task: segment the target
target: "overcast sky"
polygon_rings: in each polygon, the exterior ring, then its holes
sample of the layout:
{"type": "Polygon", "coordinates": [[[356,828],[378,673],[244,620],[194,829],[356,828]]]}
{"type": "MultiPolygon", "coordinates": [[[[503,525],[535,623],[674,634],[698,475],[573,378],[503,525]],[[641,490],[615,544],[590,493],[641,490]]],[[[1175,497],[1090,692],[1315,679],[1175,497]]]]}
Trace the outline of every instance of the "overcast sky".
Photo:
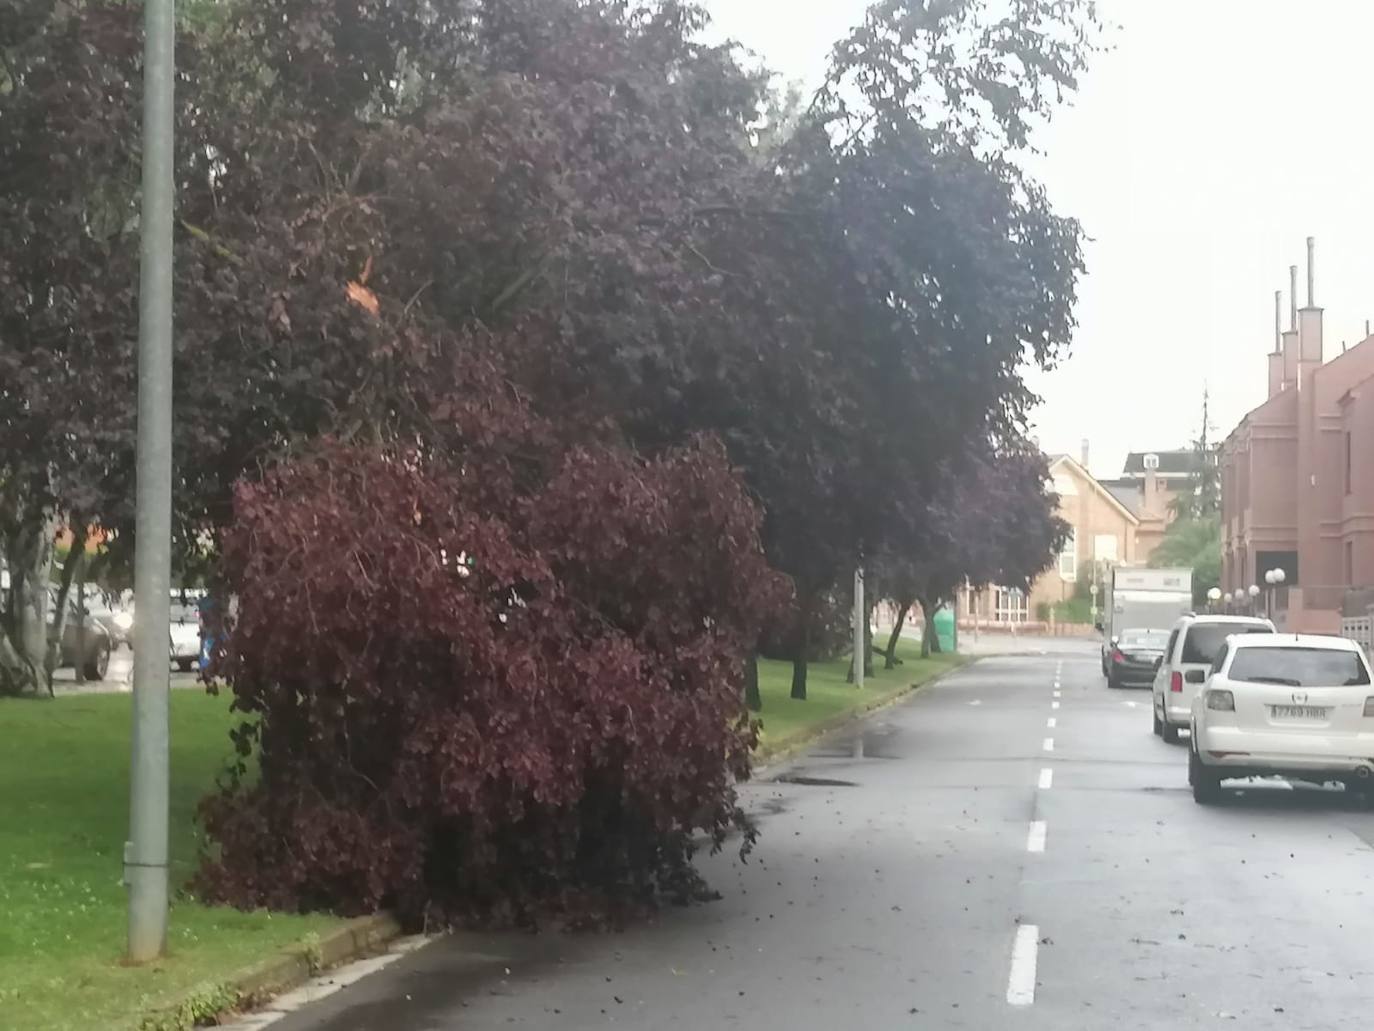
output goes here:
{"type": "MultiPolygon", "coordinates": [[[[1374,5],[1360,0],[1098,0],[1104,16],[1116,25],[1113,51],[1098,57],[1076,100],[1038,140],[1046,155],[1034,166],[1061,212],[1079,218],[1089,236],[1087,277],[1081,286],[1074,356],[1053,373],[1031,377],[1045,401],[1037,415],[1037,433],[1044,449],[1078,454],[1081,439],[1091,440],[1093,471],[1102,477],[1118,473],[1126,452],[1184,446],[1198,431],[1204,383],[1210,387],[1215,431],[1224,438],[1243,414],[1266,398],[1266,354],[1273,340],[1273,290],[1283,288],[1286,322],[1288,265],[1305,263],[1305,236],[1317,237],[1316,304],[1325,308],[1327,358],[1364,337],[1365,320],[1374,316],[1374,147],[1368,52],[1374,33],[1374,5]]],[[[787,78],[817,81],[830,45],[861,17],[866,0],[705,0],[716,18],[715,32],[741,41],[787,78]]],[[[1306,268],[1300,267],[1299,304],[1305,303],[1306,268]]]]}

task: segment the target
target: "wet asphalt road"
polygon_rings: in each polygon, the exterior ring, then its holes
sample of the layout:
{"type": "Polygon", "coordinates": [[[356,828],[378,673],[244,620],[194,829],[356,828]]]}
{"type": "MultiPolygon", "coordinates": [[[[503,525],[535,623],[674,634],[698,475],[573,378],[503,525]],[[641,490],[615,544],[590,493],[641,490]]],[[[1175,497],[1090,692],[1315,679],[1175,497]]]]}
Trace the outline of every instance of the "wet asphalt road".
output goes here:
{"type": "Polygon", "coordinates": [[[764,834],[747,865],[729,851],[702,864],[722,901],[665,914],[653,925],[605,936],[452,936],[273,1025],[276,1031],[493,1031],[497,1029],[688,1028],[893,1029],[1365,1028],[1374,1011],[1374,815],[1343,792],[1270,784],[1233,792],[1220,808],[1199,808],[1186,788],[1186,744],[1171,747],[1151,735],[1148,692],[1107,690],[1091,643],[1073,654],[985,660],[880,716],[865,728],[748,788],[764,834]]]}

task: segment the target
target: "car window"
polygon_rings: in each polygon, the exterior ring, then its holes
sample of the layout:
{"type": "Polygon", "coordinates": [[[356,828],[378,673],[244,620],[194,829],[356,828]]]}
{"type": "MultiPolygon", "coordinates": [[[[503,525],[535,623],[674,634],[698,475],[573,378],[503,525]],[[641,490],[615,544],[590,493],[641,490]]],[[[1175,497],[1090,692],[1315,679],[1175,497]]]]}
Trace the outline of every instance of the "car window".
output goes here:
{"type": "Polygon", "coordinates": [[[1228,676],[1232,681],[1277,684],[1296,687],[1364,686],[1371,684],[1369,671],[1360,655],[1353,651],[1296,647],[1274,648],[1238,648],[1228,676]]]}
{"type": "Polygon", "coordinates": [[[1122,633],[1119,643],[1120,647],[1155,650],[1164,650],[1169,637],[1168,632],[1160,630],[1127,630],[1122,633]]]}
{"type": "Polygon", "coordinates": [[[1211,665],[1225,642],[1226,637],[1234,634],[1271,633],[1269,629],[1261,625],[1238,623],[1197,623],[1188,628],[1184,638],[1181,659],[1183,663],[1211,665]]]}
{"type": "Polygon", "coordinates": [[[1211,668],[1211,674],[1214,675],[1220,671],[1224,666],[1229,655],[1230,649],[1229,645],[1224,644],[1220,650],[1211,668]]]}

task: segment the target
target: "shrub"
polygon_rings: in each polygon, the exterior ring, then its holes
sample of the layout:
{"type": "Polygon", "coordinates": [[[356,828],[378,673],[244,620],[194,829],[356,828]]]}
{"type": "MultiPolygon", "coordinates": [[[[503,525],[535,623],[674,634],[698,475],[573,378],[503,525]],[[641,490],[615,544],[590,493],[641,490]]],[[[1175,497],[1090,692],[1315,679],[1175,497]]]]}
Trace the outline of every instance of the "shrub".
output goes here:
{"type": "Polygon", "coordinates": [[[236,525],[225,543],[225,568],[239,608],[216,666],[231,681],[235,708],[247,718],[236,734],[240,761],[219,793],[203,802],[202,816],[212,843],[197,881],[209,897],[237,905],[358,913],[391,906],[410,921],[480,917],[526,920],[548,907],[578,916],[650,903],[663,892],[685,901],[703,890],[691,866],[693,832],[705,831],[718,848],[732,825],[751,832],[736,802],[734,783],[747,775],[755,735],[742,704],[742,661],[780,592],[760,553],[757,514],[719,448],[705,443],[648,462],[608,448],[568,451],[545,478],[473,447],[452,460],[328,444],[237,490],[236,525]]]}
{"type": "MultiPolygon", "coordinates": [[[[819,662],[832,660],[852,648],[852,601],[836,588],[817,595],[813,600],[807,660],[819,662]]],[[[777,616],[765,626],[759,647],[760,654],[769,659],[791,660],[795,657],[800,626],[798,605],[796,597],[790,597],[787,606],[779,608],[777,616]]]]}

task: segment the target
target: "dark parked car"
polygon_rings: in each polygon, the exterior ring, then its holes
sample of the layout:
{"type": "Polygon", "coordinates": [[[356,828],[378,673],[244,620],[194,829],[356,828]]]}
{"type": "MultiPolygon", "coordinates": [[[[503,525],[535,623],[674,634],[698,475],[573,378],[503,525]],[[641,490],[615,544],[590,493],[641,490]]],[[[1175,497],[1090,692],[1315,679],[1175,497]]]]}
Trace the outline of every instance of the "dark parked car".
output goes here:
{"type": "Polygon", "coordinates": [[[1106,675],[1109,688],[1117,688],[1132,684],[1143,687],[1152,683],[1168,642],[1169,631],[1148,629],[1126,629],[1112,642],[1109,650],[1106,675]]]}

